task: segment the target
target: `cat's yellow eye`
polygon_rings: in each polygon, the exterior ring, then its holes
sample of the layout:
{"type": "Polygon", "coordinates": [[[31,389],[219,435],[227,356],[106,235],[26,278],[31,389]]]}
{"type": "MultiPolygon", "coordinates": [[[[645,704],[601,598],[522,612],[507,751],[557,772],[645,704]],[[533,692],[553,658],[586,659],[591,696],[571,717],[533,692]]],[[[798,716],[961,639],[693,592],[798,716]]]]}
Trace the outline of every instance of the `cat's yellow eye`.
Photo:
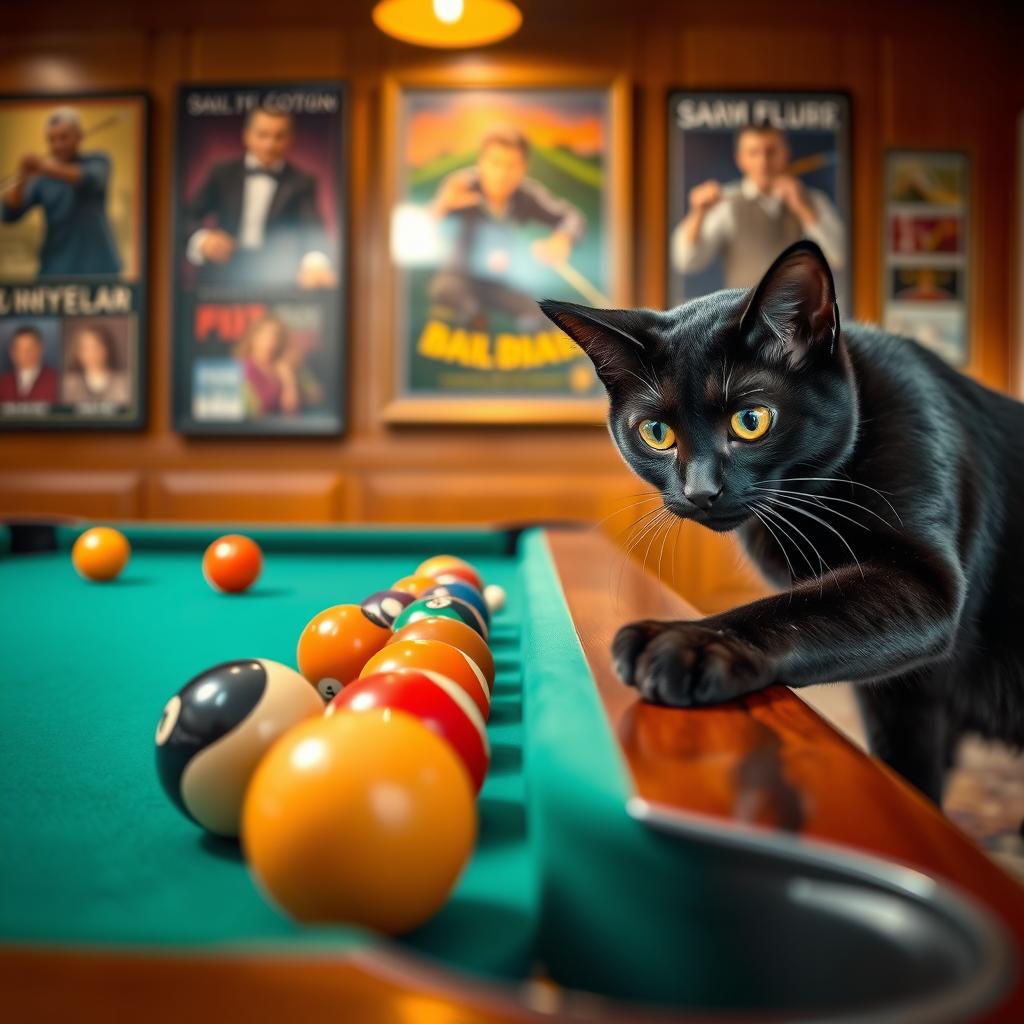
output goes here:
{"type": "Polygon", "coordinates": [[[647,446],[658,451],[663,451],[669,449],[675,444],[676,436],[672,428],[662,421],[650,420],[644,420],[640,424],[638,429],[641,437],[647,446]]]}
{"type": "Polygon", "coordinates": [[[771,409],[761,406],[741,409],[734,413],[730,422],[731,430],[736,437],[745,441],[751,441],[758,440],[766,434],[772,423],[771,409]]]}

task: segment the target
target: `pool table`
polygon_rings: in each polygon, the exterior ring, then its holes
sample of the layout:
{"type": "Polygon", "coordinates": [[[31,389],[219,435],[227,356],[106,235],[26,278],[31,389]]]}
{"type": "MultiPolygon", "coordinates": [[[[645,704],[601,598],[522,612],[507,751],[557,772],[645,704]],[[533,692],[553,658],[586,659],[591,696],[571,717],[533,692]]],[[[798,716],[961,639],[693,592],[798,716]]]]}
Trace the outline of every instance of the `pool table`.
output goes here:
{"type": "Polygon", "coordinates": [[[203,580],[200,564],[205,545],[230,528],[122,524],[134,551],[126,571],[114,583],[92,584],[75,576],[68,552],[85,524],[24,522],[0,526],[0,985],[9,1019],[294,1020],[495,1022],[562,1019],[715,1021],[1024,1019],[1024,996],[1014,973],[1024,930],[1022,890],[911,789],[844,740],[782,686],[722,708],[682,711],[645,706],[613,677],[607,646],[616,625],[634,616],[693,616],[694,611],[592,530],[544,528],[246,529],[266,553],[263,576],[245,595],[216,594],[203,580]],[[491,635],[498,670],[489,730],[493,761],[479,801],[480,833],[474,854],[443,911],[416,932],[391,941],[349,926],[299,926],[263,901],[235,844],[205,835],[174,810],[159,787],[153,761],[153,733],[165,700],[197,671],[223,660],[261,656],[293,664],[300,629],[321,607],[363,598],[442,551],[464,556],[509,594],[491,635]]]}

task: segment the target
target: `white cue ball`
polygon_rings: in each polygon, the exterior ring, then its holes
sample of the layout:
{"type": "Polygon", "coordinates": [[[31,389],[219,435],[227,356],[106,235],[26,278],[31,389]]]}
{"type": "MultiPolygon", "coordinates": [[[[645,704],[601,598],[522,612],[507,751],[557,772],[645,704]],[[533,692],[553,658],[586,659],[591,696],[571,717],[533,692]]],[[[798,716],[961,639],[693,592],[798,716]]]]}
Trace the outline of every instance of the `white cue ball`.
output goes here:
{"type": "Polygon", "coordinates": [[[502,610],[506,602],[506,592],[502,587],[496,584],[489,584],[484,588],[483,595],[486,604],[492,614],[502,610]]]}

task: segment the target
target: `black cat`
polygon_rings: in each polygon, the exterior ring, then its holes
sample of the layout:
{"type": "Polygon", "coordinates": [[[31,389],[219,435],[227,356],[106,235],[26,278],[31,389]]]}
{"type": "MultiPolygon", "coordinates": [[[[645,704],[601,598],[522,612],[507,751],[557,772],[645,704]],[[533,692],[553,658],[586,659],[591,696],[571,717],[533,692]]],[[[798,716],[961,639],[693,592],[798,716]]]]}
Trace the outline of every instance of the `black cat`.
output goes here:
{"type": "Polygon", "coordinates": [[[818,246],[803,240],[783,252],[753,291],[722,290],[670,310],[601,310],[547,300],[540,307],[590,356],[610,396],[610,431],[625,460],[638,475],[659,489],[667,510],[720,532],[738,528],[743,544],[764,575],[783,592],[695,622],[641,621],[621,628],[612,646],[618,673],[651,701],[677,706],[714,704],[780,682],[796,687],[837,680],[853,680],[872,750],[937,802],[960,736],[969,731],[1024,747],[1024,406],[961,376],[918,344],[861,324],[840,328],[832,274],[818,246]]]}

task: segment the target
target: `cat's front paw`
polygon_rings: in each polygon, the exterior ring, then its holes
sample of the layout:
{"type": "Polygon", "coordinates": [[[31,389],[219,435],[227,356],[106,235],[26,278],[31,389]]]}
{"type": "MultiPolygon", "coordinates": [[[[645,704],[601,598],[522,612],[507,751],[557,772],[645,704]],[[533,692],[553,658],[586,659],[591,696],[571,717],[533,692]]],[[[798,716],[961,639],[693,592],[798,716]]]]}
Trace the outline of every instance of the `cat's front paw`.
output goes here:
{"type": "Polygon", "coordinates": [[[615,669],[624,682],[637,688],[647,701],[676,707],[700,706],[719,703],[761,689],[774,681],[774,669],[767,654],[732,634],[695,623],[646,620],[626,625],[618,631],[612,647],[615,669]]]}

